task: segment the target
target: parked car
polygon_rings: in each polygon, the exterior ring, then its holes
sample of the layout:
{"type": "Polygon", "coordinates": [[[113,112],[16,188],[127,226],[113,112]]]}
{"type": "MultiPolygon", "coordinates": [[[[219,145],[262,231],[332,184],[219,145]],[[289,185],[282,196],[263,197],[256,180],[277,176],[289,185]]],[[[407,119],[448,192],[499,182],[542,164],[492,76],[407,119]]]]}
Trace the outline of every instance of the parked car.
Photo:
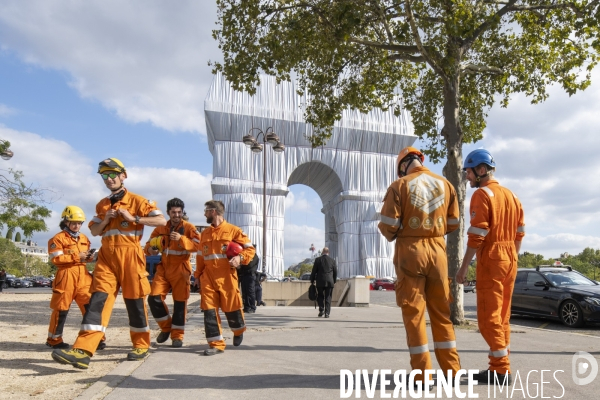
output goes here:
{"type": "Polygon", "coordinates": [[[311,273],[304,273],[304,274],[300,276],[299,280],[302,281],[310,281],[310,279],[311,273]]]}
{"type": "Polygon", "coordinates": [[[36,287],[51,287],[52,283],[50,279],[43,277],[36,277],[32,279],[33,286],[36,287]]]}
{"type": "Polygon", "coordinates": [[[544,266],[539,266],[534,269],[518,269],[512,300],[511,314],[516,314],[560,320],[566,326],[575,328],[580,327],[587,323],[600,323],[600,285],[574,270],[569,266],[560,267],[544,266]]]}
{"type": "Polygon", "coordinates": [[[23,286],[25,288],[33,287],[33,282],[28,278],[22,278],[23,286]]]}
{"type": "Polygon", "coordinates": [[[383,278],[385,279],[375,279],[371,284],[371,290],[395,290],[395,281],[391,279],[387,278],[383,278]]]}
{"type": "Polygon", "coordinates": [[[281,282],[290,282],[299,281],[299,279],[295,277],[285,277],[281,279],[281,282]]]}
{"type": "Polygon", "coordinates": [[[266,282],[280,282],[280,279],[277,278],[267,273],[265,274],[267,275],[266,282]]]}
{"type": "Polygon", "coordinates": [[[24,286],[23,280],[18,278],[14,278],[11,283],[11,287],[16,288],[23,288],[24,286]]]}
{"type": "Polygon", "coordinates": [[[473,292],[471,293],[476,293],[476,281],[468,281],[464,286],[464,292],[466,293],[473,292]]]}

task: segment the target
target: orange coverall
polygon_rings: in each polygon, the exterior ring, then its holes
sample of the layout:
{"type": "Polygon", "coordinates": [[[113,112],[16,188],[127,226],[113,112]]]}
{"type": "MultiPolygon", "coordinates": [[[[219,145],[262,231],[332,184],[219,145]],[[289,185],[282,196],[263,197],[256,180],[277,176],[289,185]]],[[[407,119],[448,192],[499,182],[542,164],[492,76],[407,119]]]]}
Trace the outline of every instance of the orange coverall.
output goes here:
{"type": "Polygon", "coordinates": [[[521,241],[525,233],[524,213],[520,202],[511,191],[499,185],[496,180],[490,179],[473,193],[470,205],[471,225],[468,231],[468,247],[477,249],[476,285],[477,289],[477,309],[479,330],[490,347],[489,360],[489,370],[503,374],[510,373],[509,351],[510,341],[510,324],[511,302],[517,270],[517,256],[515,241],[521,241]]]}
{"type": "MultiPolygon", "coordinates": [[[[410,174],[393,182],[388,189],[383,204],[378,228],[388,241],[396,240],[394,262],[397,278],[395,290],[397,303],[401,308],[407,335],[408,346],[412,368],[423,370],[432,368],[428,344],[425,317],[425,307],[429,314],[434,343],[435,356],[442,370],[456,373],[460,368],[460,361],[456,346],[454,329],[450,317],[449,304],[451,300],[448,275],[447,258],[444,235],[457,229],[459,224],[459,209],[455,189],[446,179],[431,172],[425,167],[420,166],[413,169],[410,174]]],[[[423,380],[420,374],[416,380],[423,380]]]]}
{"type": "Polygon", "coordinates": [[[79,258],[81,252],[88,252],[90,248],[90,240],[81,232],[77,238],[73,238],[67,231],[62,231],[49,240],[48,245],[50,260],[58,269],[53,284],[50,307],[53,311],[50,318],[47,343],[53,346],[63,342],[63,330],[71,304],[75,301],[84,315],[90,299],[89,291],[93,278],[86,268],[86,261],[79,258]]]}
{"type": "MultiPolygon", "coordinates": [[[[150,296],[148,298],[148,303],[151,312],[163,332],[171,332],[171,340],[183,340],[187,310],[186,303],[190,295],[190,279],[192,271],[190,260],[190,254],[197,251],[200,240],[200,234],[194,225],[183,220],[174,228],[169,220],[166,226],[162,226],[155,228],[151,235],[150,239],[161,235],[166,237],[167,246],[162,253],[161,261],[158,265],[153,279],[150,296]],[[171,289],[174,303],[173,317],[169,316],[169,310],[164,300],[171,289]],[[178,241],[170,241],[169,236],[172,231],[178,232],[182,236],[178,241]]],[[[150,241],[145,245],[145,252],[149,255],[150,241]]]]}
{"type": "Polygon", "coordinates": [[[246,234],[238,227],[224,221],[217,227],[210,226],[201,232],[199,251],[196,260],[197,266],[195,276],[200,285],[201,295],[201,308],[204,312],[204,319],[206,339],[210,347],[224,350],[226,345],[222,335],[221,323],[219,315],[219,308],[223,310],[227,318],[229,326],[235,336],[239,336],[246,330],[242,310],[243,306],[239,290],[237,270],[230,266],[226,254],[227,245],[233,240],[244,248],[240,254],[242,259],[240,264],[247,265],[255,255],[255,250],[246,234]]]}
{"type": "MultiPolygon", "coordinates": [[[[143,225],[127,222],[120,214],[109,222],[102,234],[102,240],[92,282],[90,306],[83,319],[80,333],[73,347],[87,351],[93,355],[100,340],[108,325],[115,299],[121,287],[129,319],[130,335],[134,348],[150,348],[150,333],[145,298],[150,292],[150,285],[147,278],[148,274],[145,268],[145,259],[140,242],[143,234],[143,225]]],[[[101,200],[96,207],[96,216],[90,221],[89,226],[102,222],[108,210],[127,209],[132,216],[149,217],[163,214],[157,208],[155,203],[131,192],[126,192],[122,199],[111,205],[111,201],[108,197],[101,200]]]]}

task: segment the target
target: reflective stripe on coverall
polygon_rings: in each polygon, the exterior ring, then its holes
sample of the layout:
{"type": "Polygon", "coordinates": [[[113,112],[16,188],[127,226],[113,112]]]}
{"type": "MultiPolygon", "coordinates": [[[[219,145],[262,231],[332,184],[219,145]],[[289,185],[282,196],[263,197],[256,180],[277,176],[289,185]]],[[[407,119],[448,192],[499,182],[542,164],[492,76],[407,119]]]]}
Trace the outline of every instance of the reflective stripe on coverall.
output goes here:
{"type": "MultiPolygon", "coordinates": [[[[93,276],[90,305],[83,319],[80,333],[73,347],[87,351],[93,355],[109,321],[116,296],[121,288],[129,319],[130,335],[134,348],[150,348],[150,333],[145,298],[150,292],[150,285],[147,278],[148,274],[145,268],[145,258],[140,243],[143,232],[143,226],[127,222],[120,214],[109,222],[102,234],[102,242],[93,276]]],[[[127,209],[132,216],[150,217],[162,214],[154,202],[127,191],[122,199],[113,204],[107,196],[96,205],[96,216],[90,221],[89,226],[102,222],[107,211],[122,208],[127,209]]]]}
{"type": "Polygon", "coordinates": [[[243,316],[241,299],[236,268],[231,267],[226,256],[227,245],[232,241],[242,245],[243,249],[240,254],[242,258],[241,265],[247,265],[255,255],[255,250],[246,234],[238,227],[224,221],[217,227],[210,226],[201,233],[199,251],[196,259],[197,267],[195,276],[200,285],[201,295],[201,308],[204,312],[204,318],[206,338],[211,348],[225,349],[225,342],[222,337],[221,323],[218,311],[222,309],[227,318],[229,326],[235,336],[241,335],[246,329],[243,316]]]}
{"type": "Polygon", "coordinates": [[[479,329],[490,348],[488,369],[503,374],[510,373],[509,351],[510,343],[510,317],[512,296],[517,270],[517,254],[514,241],[521,241],[525,233],[524,213],[520,202],[511,191],[499,185],[496,180],[490,179],[474,192],[470,204],[471,225],[468,231],[468,247],[477,249],[476,285],[477,289],[477,314],[479,329]]]}
{"type": "Polygon", "coordinates": [[[92,277],[86,268],[86,262],[80,260],[79,254],[83,252],[87,253],[90,248],[90,240],[81,232],[76,240],[68,232],[62,231],[49,240],[48,245],[50,261],[57,266],[57,270],[52,289],[53,292],[49,307],[53,310],[50,319],[47,342],[53,346],[63,342],[63,330],[70,307],[73,301],[77,303],[83,316],[90,299],[89,291],[92,281],[92,277]]]}
{"type": "MultiPolygon", "coordinates": [[[[410,174],[393,182],[388,189],[381,211],[379,229],[388,241],[396,240],[394,262],[397,278],[395,290],[397,303],[401,308],[407,335],[408,346],[412,368],[423,370],[432,368],[426,329],[425,308],[427,308],[434,340],[433,346],[436,358],[443,371],[451,370],[454,375],[460,368],[460,361],[456,346],[454,329],[451,321],[449,304],[451,300],[449,284],[446,249],[444,235],[457,229],[459,224],[459,213],[458,202],[454,188],[446,179],[431,172],[425,167],[420,166],[413,169],[410,174]]],[[[416,380],[423,380],[422,375],[417,375],[416,380]]]]}
{"type": "MultiPolygon", "coordinates": [[[[172,227],[170,219],[166,225],[155,228],[150,237],[165,236],[167,245],[163,250],[160,262],[157,267],[156,272],[153,278],[151,291],[148,301],[151,313],[157,322],[162,332],[171,332],[171,340],[183,340],[187,310],[187,301],[190,295],[190,279],[192,271],[190,260],[191,253],[197,252],[200,241],[200,234],[194,225],[182,220],[177,227],[172,227]],[[174,303],[173,317],[170,316],[168,307],[164,300],[171,289],[174,303]],[[168,237],[172,231],[180,233],[181,237],[179,241],[173,241],[168,237]]],[[[150,239],[145,245],[145,252],[149,255],[150,239]]]]}

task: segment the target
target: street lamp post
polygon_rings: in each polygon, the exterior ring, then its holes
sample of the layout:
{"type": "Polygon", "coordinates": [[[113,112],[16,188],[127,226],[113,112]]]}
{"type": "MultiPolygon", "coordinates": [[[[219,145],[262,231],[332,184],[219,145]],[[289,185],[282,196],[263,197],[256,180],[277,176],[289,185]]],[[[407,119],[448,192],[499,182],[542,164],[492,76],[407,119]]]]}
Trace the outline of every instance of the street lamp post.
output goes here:
{"type": "Polygon", "coordinates": [[[266,220],[266,170],[267,166],[266,157],[266,150],[263,151],[264,145],[270,144],[276,153],[281,153],[285,150],[285,146],[280,141],[279,137],[275,133],[272,127],[268,127],[264,132],[259,128],[251,128],[246,136],[244,136],[242,141],[255,154],[263,152],[263,234],[262,267],[263,272],[266,272],[266,231],[267,227],[266,220]],[[254,130],[258,131],[256,138],[251,134],[254,130]],[[260,144],[260,138],[262,134],[262,144],[260,144]]]}
{"type": "Polygon", "coordinates": [[[0,157],[4,160],[9,160],[13,157],[14,153],[10,149],[10,142],[5,140],[0,139],[0,157]]]}

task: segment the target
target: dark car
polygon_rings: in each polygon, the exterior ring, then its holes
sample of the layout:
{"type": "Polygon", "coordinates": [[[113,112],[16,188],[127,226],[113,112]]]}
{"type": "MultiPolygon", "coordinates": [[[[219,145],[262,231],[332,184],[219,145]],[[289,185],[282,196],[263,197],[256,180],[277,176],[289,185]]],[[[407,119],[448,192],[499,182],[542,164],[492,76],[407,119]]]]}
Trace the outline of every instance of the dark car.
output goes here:
{"type": "Polygon", "coordinates": [[[23,280],[16,278],[18,279],[14,279],[11,284],[11,287],[15,288],[19,288],[28,287],[23,285],[25,285],[23,280]]]}
{"type": "Polygon", "coordinates": [[[52,285],[52,281],[51,283],[50,279],[43,277],[35,277],[37,278],[33,278],[32,281],[34,287],[51,287],[52,285]]]}
{"type": "Polygon", "coordinates": [[[304,273],[304,274],[300,276],[299,280],[302,281],[310,281],[311,273],[304,273]]]}
{"type": "Polygon", "coordinates": [[[560,320],[563,324],[569,327],[580,327],[587,323],[600,323],[600,285],[596,282],[587,278],[569,266],[559,267],[539,266],[534,269],[518,269],[512,300],[511,314],[516,314],[560,320]]]}
{"type": "Polygon", "coordinates": [[[374,280],[371,284],[371,290],[395,290],[395,284],[394,280],[386,278],[384,279],[378,279],[374,280]]]}

